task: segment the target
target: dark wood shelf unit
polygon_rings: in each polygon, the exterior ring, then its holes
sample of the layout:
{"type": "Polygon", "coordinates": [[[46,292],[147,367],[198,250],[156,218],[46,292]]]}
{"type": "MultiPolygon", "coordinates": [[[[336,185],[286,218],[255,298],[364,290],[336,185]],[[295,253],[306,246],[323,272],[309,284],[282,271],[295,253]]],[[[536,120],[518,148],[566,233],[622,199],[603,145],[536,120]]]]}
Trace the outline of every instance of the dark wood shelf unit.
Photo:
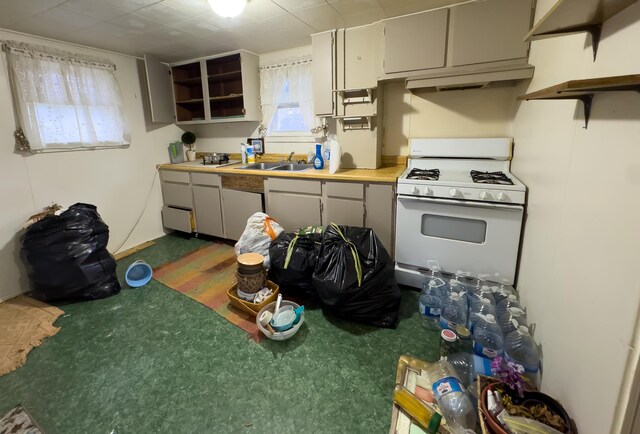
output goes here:
{"type": "Polygon", "coordinates": [[[581,32],[586,32],[590,34],[592,39],[593,58],[595,60],[600,39],[602,23],[634,3],[637,0],[560,0],[538,21],[524,38],[524,42],[544,38],[552,37],[581,32]]]}
{"type": "Polygon", "coordinates": [[[232,54],[232,55],[206,60],[206,69],[208,78],[210,113],[212,119],[218,119],[232,117],[241,117],[245,115],[241,66],[241,59],[240,54],[232,54]]]}
{"type": "Polygon", "coordinates": [[[237,70],[236,71],[232,71],[223,73],[212,74],[207,77],[211,81],[219,81],[226,80],[241,79],[242,70],[237,70]]]}
{"type": "Polygon", "coordinates": [[[202,78],[200,61],[186,64],[173,66],[171,72],[173,82],[174,94],[176,109],[176,120],[179,122],[183,121],[202,120],[205,116],[205,110],[202,78]]]}
{"type": "Polygon", "coordinates": [[[218,101],[225,100],[242,98],[243,96],[243,94],[230,94],[232,95],[227,95],[214,97],[210,97],[210,100],[213,101],[218,101]]]}
{"type": "Polygon", "coordinates": [[[580,100],[583,104],[585,120],[585,128],[587,128],[594,94],[598,93],[618,91],[631,91],[640,92],[640,74],[635,74],[631,75],[615,76],[578,80],[572,80],[517,97],[518,100],[546,100],[569,99],[580,100]]]}

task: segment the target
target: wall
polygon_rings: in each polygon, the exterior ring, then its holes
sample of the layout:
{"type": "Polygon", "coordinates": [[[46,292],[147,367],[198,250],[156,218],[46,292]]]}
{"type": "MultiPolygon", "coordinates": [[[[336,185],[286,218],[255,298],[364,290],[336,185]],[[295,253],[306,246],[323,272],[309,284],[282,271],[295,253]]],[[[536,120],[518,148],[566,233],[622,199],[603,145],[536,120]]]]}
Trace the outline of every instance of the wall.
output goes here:
{"type": "Polygon", "coordinates": [[[517,89],[512,86],[496,87],[472,90],[440,92],[409,92],[405,87],[403,82],[392,82],[384,85],[384,116],[383,155],[408,155],[408,139],[418,137],[505,137],[510,136],[511,123],[515,113],[517,89]]]}
{"type": "MultiPolygon", "coordinates": [[[[627,384],[622,385],[626,363],[637,361],[637,350],[630,349],[640,300],[640,281],[635,277],[639,262],[640,223],[640,99],[636,92],[616,92],[596,95],[588,129],[583,129],[582,104],[574,101],[533,101],[520,103],[512,126],[516,144],[512,170],[529,187],[528,214],[525,229],[518,286],[532,321],[537,323],[536,337],[542,345],[545,369],[542,386],[543,390],[561,400],[576,420],[581,434],[619,432],[627,397],[627,384]]],[[[536,68],[535,75],[525,93],[573,79],[639,73],[640,59],[634,50],[640,37],[640,4],[635,4],[605,23],[597,57],[594,64],[588,35],[580,34],[537,41],[532,44],[530,61],[536,68]]],[[[537,20],[554,4],[556,0],[538,0],[537,20]]]]}
{"type": "MultiPolygon", "coordinates": [[[[10,39],[45,45],[108,58],[116,63],[118,80],[123,99],[125,115],[130,122],[131,146],[125,149],[51,153],[25,156],[14,153],[13,131],[15,127],[10,90],[6,73],[6,57],[0,55],[0,168],[0,202],[2,206],[0,217],[0,301],[28,290],[28,282],[18,255],[21,228],[26,219],[52,203],[68,206],[77,202],[84,202],[96,205],[101,216],[110,227],[109,250],[113,252],[119,248],[141,213],[156,173],[156,163],[168,162],[167,144],[179,138],[180,130],[174,126],[163,127],[145,124],[136,59],[130,57],[53,42],[7,31],[0,30],[0,39],[10,39]]],[[[137,228],[122,248],[125,249],[164,234],[160,219],[161,197],[157,178],[148,205],[137,228]]]]}
{"type": "MultiPolygon", "coordinates": [[[[260,137],[258,133],[259,122],[236,122],[234,123],[184,126],[185,130],[192,131],[198,136],[196,144],[198,152],[217,152],[238,153],[240,149],[240,143],[245,143],[248,137],[260,137]]],[[[259,56],[259,66],[270,65],[305,56],[311,55],[311,45],[265,54],[259,56]]],[[[276,143],[269,141],[268,136],[265,141],[265,150],[269,153],[287,154],[292,151],[306,153],[311,147],[304,144],[276,143]]]]}

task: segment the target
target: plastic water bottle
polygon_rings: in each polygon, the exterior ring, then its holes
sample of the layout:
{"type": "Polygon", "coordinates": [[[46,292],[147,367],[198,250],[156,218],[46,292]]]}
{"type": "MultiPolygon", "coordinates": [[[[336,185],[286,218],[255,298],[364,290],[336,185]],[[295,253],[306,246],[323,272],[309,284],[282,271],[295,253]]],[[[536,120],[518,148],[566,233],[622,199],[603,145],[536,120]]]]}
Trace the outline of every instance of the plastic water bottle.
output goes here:
{"type": "Polygon", "coordinates": [[[479,374],[487,376],[492,376],[491,366],[491,362],[489,359],[470,353],[456,353],[447,357],[447,361],[451,364],[456,371],[461,382],[466,387],[467,387],[474,382],[479,374]]]}
{"type": "Polygon", "coordinates": [[[440,270],[439,266],[435,265],[431,265],[430,269],[426,276],[425,281],[423,284],[423,289],[425,284],[427,284],[432,281],[436,282],[436,286],[440,299],[444,298],[446,294],[446,283],[444,279],[440,270]]]}
{"type": "Polygon", "coordinates": [[[468,302],[470,310],[475,309],[479,309],[483,299],[489,300],[491,305],[495,311],[496,305],[493,295],[493,292],[490,287],[485,286],[478,292],[468,293],[468,302]]]}
{"type": "Polygon", "coordinates": [[[432,390],[441,412],[450,428],[455,432],[463,432],[467,429],[474,430],[476,426],[477,422],[476,412],[470,399],[451,364],[446,361],[440,361],[431,365],[427,371],[427,375],[432,384],[432,390]]]}
{"type": "Polygon", "coordinates": [[[533,380],[536,385],[540,382],[538,376],[540,365],[540,357],[538,349],[534,339],[530,336],[528,327],[524,326],[519,326],[517,330],[507,335],[504,346],[505,354],[505,359],[520,365],[524,368],[524,374],[533,380]]]}
{"type": "Polygon", "coordinates": [[[517,294],[514,288],[510,284],[510,280],[506,278],[499,278],[499,274],[497,274],[499,285],[492,287],[494,294],[493,293],[496,303],[499,303],[510,295],[515,295],[517,299],[517,294]]]}
{"type": "Polygon", "coordinates": [[[479,300],[474,302],[470,305],[469,312],[469,329],[472,334],[475,328],[475,324],[479,319],[479,315],[487,315],[489,314],[495,316],[495,308],[490,299],[484,298],[479,299],[474,295],[472,299],[479,300]]]}
{"type": "Polygon", "coordinates": [[[515,307],[524,310],[518,301],[516,296],[512,294],[500,302],[496,307],[496,312],[498,320],[502,320],[504,316],[508,314],[508,308],[515,307]]]}
{"type": "Polygon", "coordinates": [[[517,330],[519,326],[527,326],[527,316],[525,311],[517,307],[509,307],[506,314],[505,314],[500,318],[498,318],[498,323],[502,330],[504,337],[513,332],[517,330]]]}
{"type": "Polygon", "coordinates": [[[423,283],[423,287],[419,299],[419,310],[423,319],[423,326],[428,329],[435,330],[439,330],[439,325],[442,303],[439,291],[438,284],[434,279],[423,283]]]}
{"type": "Polygon", "coordinates": [[[481,314],[478,314],[478,320],[475,324],[474,331],[473,330],[474,351],[477,355],[491,359],[503,353],[504,341],[502,331],[496,322],[494,315],[490,314],[485,315],[481,314]]]}
{"type": "Polygon", "coordinates": [[[440,315],[440,326],[442,329],[447,328],[453,331],[458,326],[465,326],[467,322],[467,315],[466,298],[463,293],[451,292],[447,299],[443,302],[440,315]]]}

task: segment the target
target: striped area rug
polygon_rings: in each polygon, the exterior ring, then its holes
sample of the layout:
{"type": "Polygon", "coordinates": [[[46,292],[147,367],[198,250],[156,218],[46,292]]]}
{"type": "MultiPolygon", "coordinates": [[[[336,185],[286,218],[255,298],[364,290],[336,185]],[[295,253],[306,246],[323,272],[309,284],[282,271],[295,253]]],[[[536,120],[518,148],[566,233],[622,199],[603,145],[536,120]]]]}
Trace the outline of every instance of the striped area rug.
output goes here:
{"type": "Polygon", "coordinates": [[[236,263],[236,257],[233,247],[221,243],[215,242],[210,245],[190,253],[176,261],[162,265],[154,269],[153,278],[159,282],[179,292],[208,307],[233,324],[247,332],[250,338],[257,342],[261,341],[264,337],[255,324],[255,318],[231,306],[226,292],[236,281],[235,272],[237,268],[236,263]]]}

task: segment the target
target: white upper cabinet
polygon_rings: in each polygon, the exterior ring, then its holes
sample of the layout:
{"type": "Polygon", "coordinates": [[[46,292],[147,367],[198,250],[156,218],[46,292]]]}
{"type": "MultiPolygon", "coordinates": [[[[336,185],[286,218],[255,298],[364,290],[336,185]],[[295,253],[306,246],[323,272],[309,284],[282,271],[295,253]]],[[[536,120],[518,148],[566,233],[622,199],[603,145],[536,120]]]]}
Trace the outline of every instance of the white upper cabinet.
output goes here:
{"type": "Polygon", "coordinates": [[[384,33],[385,45],[384,72],[388,74],[445,67],[446,57],[446,45],[448,9],[443,9],[430,12],[400,17],[386,20],[384,33]]]}
{"type": "Polygon", "coordinates": [[[156,58],[148,54],[144,56],[146,77],[149,97],[150,112],[152,122],[163,123],[174,123],[174,114],[172,92],[172,85],[169,67],[161,62],[156,58]]]}
{"type": "Polygon", "coordinates": [[[333,92],[336,86],[336,58],[335,31],[330,31],[312,35],[312,62],[314,110],[315,116],[332,116],[335,112],[335,95],[333,92]]]}
{"type": "Polygon", "coordinates": [[[376,40],[374,31],[376,27],[369,25],[344,30],[344,89],[358,89],[375,88],[377,85],[376,49],[375,44],[376,40]]]}
{"type": "Polygon", "coordinates": [[[235,52],[172,64],[168,67],[150,56],[145,54],[146,72],[152,118],[153,122],[202,123],[235,122],[240,121],[260,121],[258,62],[258,56],[245,50],[240,50],[235,52]]]}
{"type": "Polygon", "coordinates": [[[530,27],[532,12],[532,0],[491,0],[477,3],[468,4],[452,8],[450,12],[450,27],[449,50],[451,61],[450,66],[457,66],[517,59],[523,59],[527,57],[529,44],[522,41],[530,27]]]}

